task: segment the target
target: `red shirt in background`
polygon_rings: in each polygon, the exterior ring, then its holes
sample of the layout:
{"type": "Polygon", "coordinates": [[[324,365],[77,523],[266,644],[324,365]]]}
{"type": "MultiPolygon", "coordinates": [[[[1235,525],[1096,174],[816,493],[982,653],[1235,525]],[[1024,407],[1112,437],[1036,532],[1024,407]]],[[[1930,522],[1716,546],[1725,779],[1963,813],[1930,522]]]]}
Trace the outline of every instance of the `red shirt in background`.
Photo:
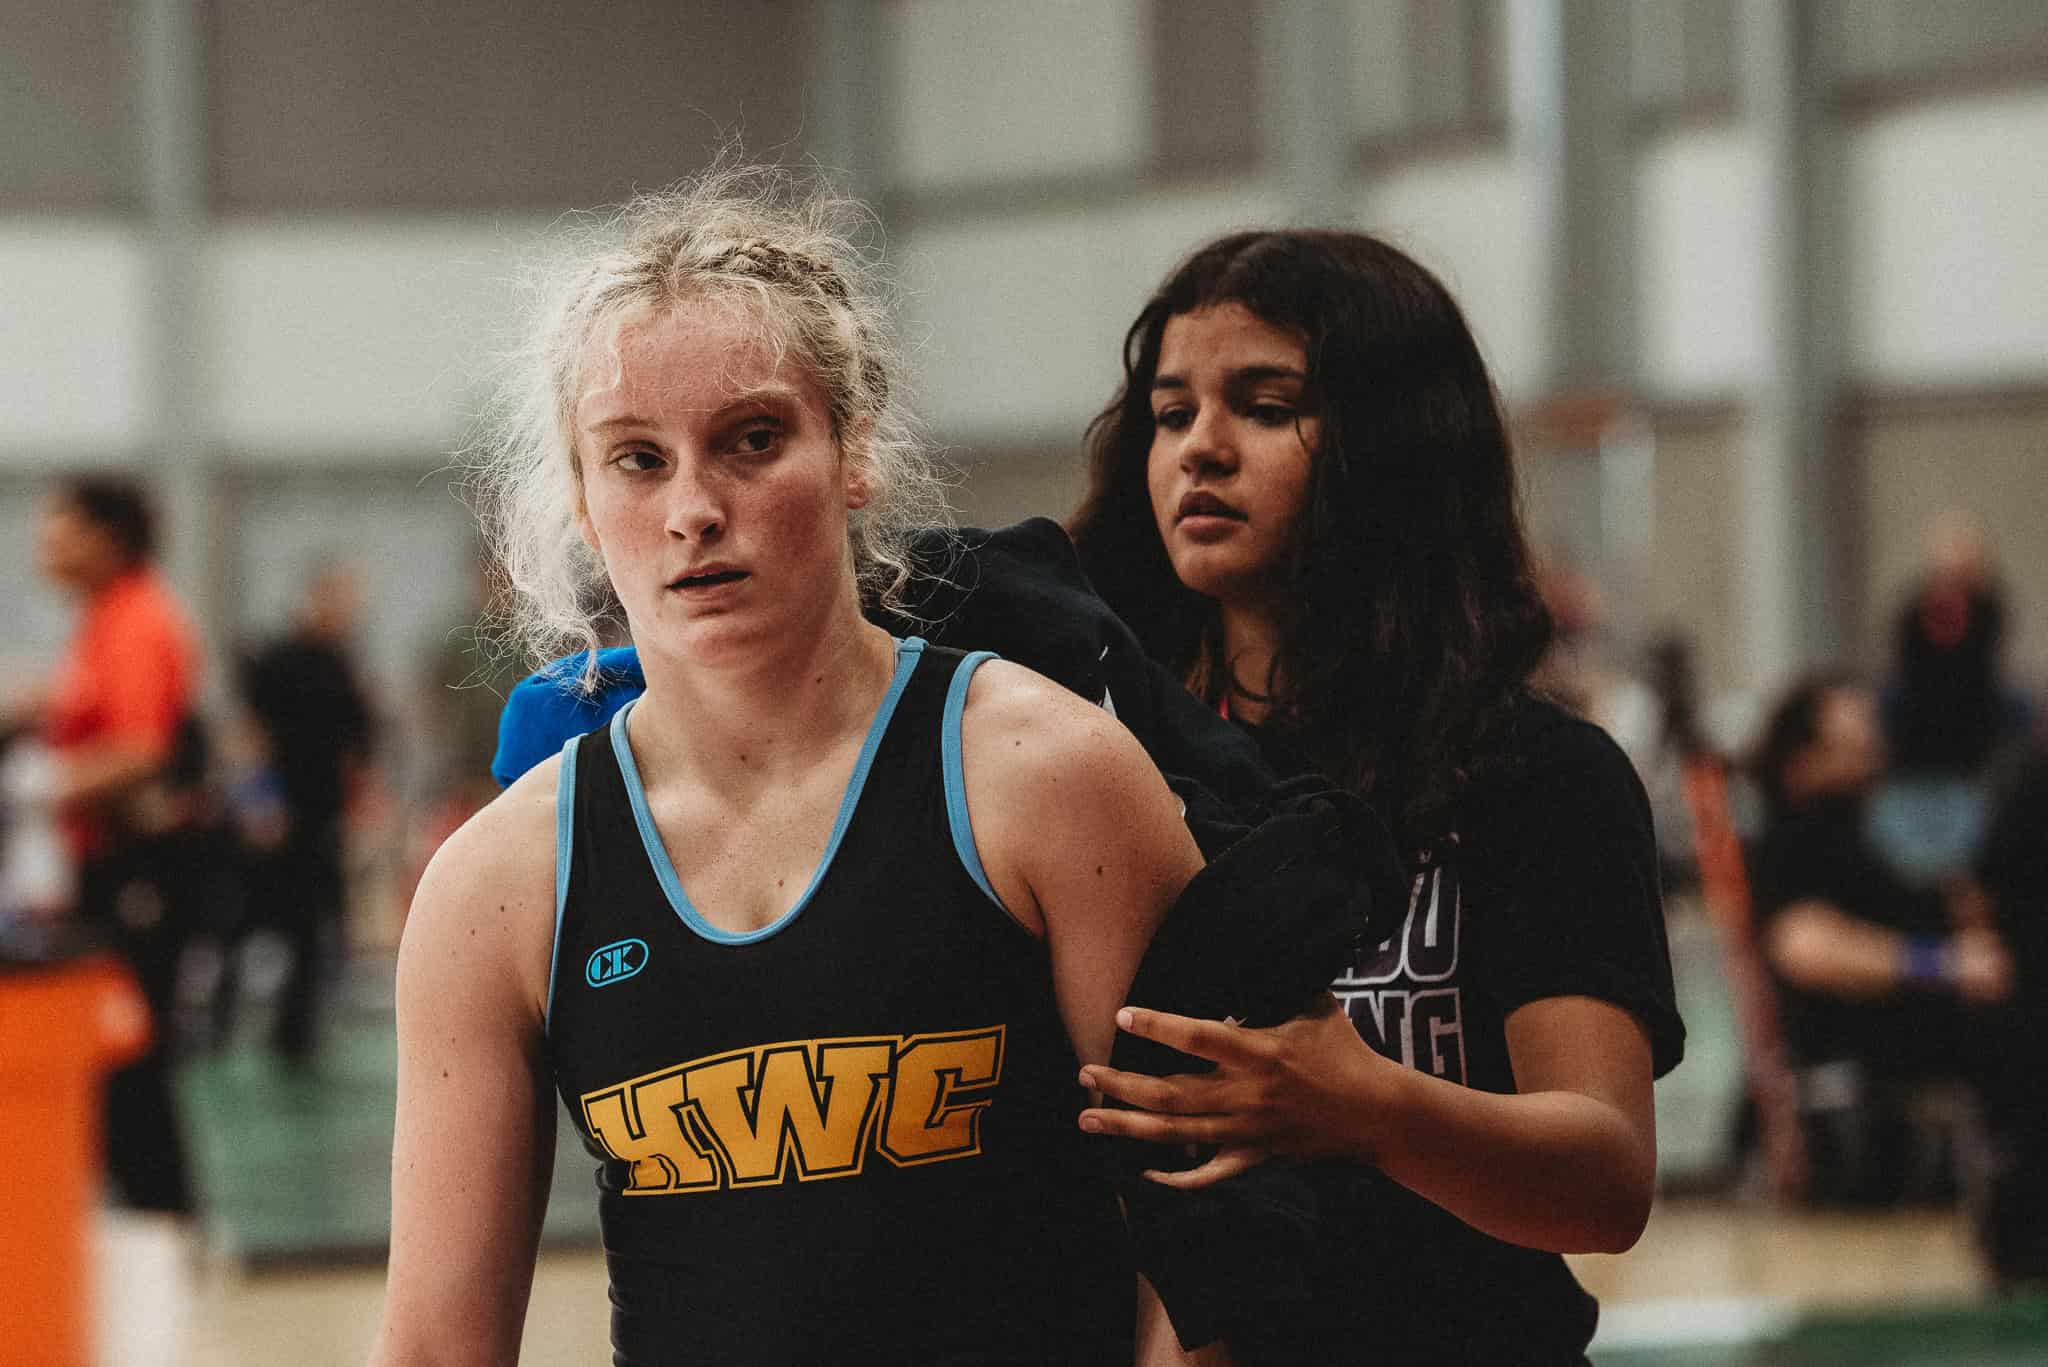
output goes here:
{"type": "MultiPolygon", "coordinates": [[[[169,756],[178,728],[195,706],[199,659],[195,635],[186,616],[160,575],[146,566],[119,576],[89,600],[54,678],[44,738],[61,755],[108,743],[133,744],[160,758],[169,756]]],[[[88,809],[67,813],[64,825],[74,852],[84,856],[100,850],[106,838],[104,818],[88,809]]]]}

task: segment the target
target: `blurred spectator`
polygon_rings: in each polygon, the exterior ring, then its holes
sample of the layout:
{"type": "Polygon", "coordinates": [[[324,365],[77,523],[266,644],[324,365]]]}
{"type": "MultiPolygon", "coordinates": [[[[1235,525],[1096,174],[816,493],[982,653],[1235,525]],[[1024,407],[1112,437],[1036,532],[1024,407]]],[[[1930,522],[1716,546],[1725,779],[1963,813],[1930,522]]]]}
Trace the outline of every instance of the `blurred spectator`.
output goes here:
{"type": "Polygon", "coordinates": [[[1544,546],[1537,550],[1535,572],[1538,592],[1553,621],[1553,634],[1549,648],[1532,679],[1534,685],[1553,700],[1577,714],[1595,720],[1606,688],[1606,672],[1596,659],[1596,643],[1606,621],[1605,601],[1597,584],[1558,546],[1544,546]]]}
{"type": "Polygon", "coordinates": [[[515,650],[490,634],[506,590],[500,570],[480,557],[474,564],[471,602],[465,612],[429,641],[422,652],[422,669],[429,734],[438,751],[431,789],[435,798],[462,807],[464,816],[497,795],[499,788],[489,770],[498,746],[499,721],[508,692],[525,674],[515,650]]]}
{"type": "Polygon", "coordinates": [[[2030,710],[2026,696],[2002,683],[2000,667],[2007,608],[1984,532],[1970,516],[1952,510],[1936,518],[1930,533],[1927,572],[1909,595],[1898,617],[1896,672],[1885,695],[1885,717],[1895,769],[1906,774],[1975,774],[1981,771],[1999,743],[2025,734],[2030,710]]]}
{"type": "Polygon", "coordinates": [[[1651,801],[1663,887],[1667,897],[1699,892],[1701,877],[1695,816],[1688,798],[1688,775],[1700,764],[1719,765],[1720,759],[1707,739],[1701,721],[1693,648],[1688,637],[1675,631],[1658,638],[1649,650],[1647,692],[1654,706],[1631,755],[1651,801]]]}
{"type": "Polygon", "coordinates": [[[58,806],[78,869],[78,910],[106,931],[135,971],[157,1021],[156,1040],[144,1055],[109,1080],[107,1125],[109,1165],[122,1197],[139,1209],[184,1215],[194,1207],[187,1162],[170,1086],[166,1027],[186,928],[178,879],[161,862],[161,837],[176,829],[181,817],[176,778],[196,745],[195,697],[200,656],[186,615],[153,565],[157,542],[155,510],[137,484],[110,476],[77,476],[63,482],[44,508],[36,545],[41,574],[80,604],[77,623],[66,653],[34,707],[56,761],[46,796],[58,806]]]}
{"type": "Polygon", "coordinates": [[[1661,720],[1662,704],[1656,693],[1612,659],[1607,638],[1608,614],[1605,597],[1597,583],[1577,567],[1569,555],[1553,547],[1540,552],[1536,569],[1537,589],[1552,617],[1553,635],[1548,651],[1532,677],[1532,686],[1559,704],[1602,727],[1619,744],[1646,781],[1662,743],[1661,720]]]}
{"type": "Polygon", "coordinates": [[[1899,872],[1912,881],[1930,883],[1963,874],[1983,837],[1987,799],[1980,780],[1998,745],[2025,733],[2029,708],[2023,695],[2001,683],[2001,656],[2006,610],[1982,527],[1966,515],[1952,511],[1937,517],[1930,533],[1927,572],[1911,591],[1897,619],[1895,672],[1884,695],[1884,718],[1895,772],[1872,808],[1873,834],[1880,849],[1899,872]]]}
{"type": "Polygon", "coordinates": [[[1953,929],[1942,891],[1903,883],[1872,847],[1867,836],[1866,801],[1882,770],[1884,753],[1874,704],[1865,690],[1845,678],[1806,680],[1783,698],[1768,721],[1755,766],[1766,815],[1752,867],[1760,943],[1780,991],[1785,1035],[1795,1065],[1803,1070],[1808,1113],[1830,1112],[1854,1119],[1854,1142],[1839,1132],[1809,1133],[1815,1194],[1878,1200],[1900,1194],[1907,1139],[1881,1101],[1887,1085],[1941,1079],[1985,1082],[1984,1022],[1972,1008],[2005,999],[2012,986],[2012,965],[1996,934],[1980,925],[1953,929]]]}
{"type": "Polygon", "coordinates": [[[411,892],[429,859],[450,834],[501,790],[490,769],[498,749],[499,723],[507,695],[525,674],[515,650],[490,635],[507,588],[500,568],[480,554],[473,562],[472,601],[463,615],[424,643],[421,652],[421,709],[425,735],[433,751],[426,783],[407,836],[406,877],[400,906],[410,905],[411,892]]]}
{"type": "Polygon", "coordinates": [[[1536,585],[1555,627],[1550,645],[1531,682],[1540,693],[1604,729],[1629,758],[1650,799],[1665,894],[1698,892],[1699,874],[1686,774],[1697,764],[1714,759],[1702,725],[1690,641],[1675,631],[1654,642],[1648,656],[1649,678],[1639,678],[1616,661],[1608,635],[1608,608],[1600,586],[1554,546],[1539,554],[1536,585]]]}
{"type": "Polygon", "coordinates": [[[32,944],[39,926],[50,923],[71,909],[76,893],[74,862],[63,838],[55,802],[60,773],[53,753],[32,731],[16,727],[0,740],[0,958],[12,944],[32,944]]]}
{"type": "Polygon", "coordinates": [[[2035,747],[2016,768],[2012,781],[1998,803],[1975,872],[1990,900],[1996,922],[2008,938],[2022,995],[2028,1000],[2048,1002],[2048,749],[2035,747]]]}
{"type": "Polygon", "coordinates": [[[296,624],[291,631],[248,656],[241,671],[242,695],[275,785],[266,790],[262,778],[252,779],[258,789],[272,792],[280,809],[267,820],[282,831],[272,849],[254,851],[248,881],[248,915],[252,925],[276,928],[291,946],[292,962],[281,995],[271,1042],[281,1058],[298,1065],[310,1061],[317,1042],[319,994],[328,969],[330,944],[338,943],[346,897],[344,814],[351,789],[369,760],[373,736],[372,714],[351,652],[361,612],[361,594],[354,572],[344,565],[317,566],[308,581],[296,624]]]}
{"type": "Polygon", "coordinates": [[[1975,872],[2013,957],[2016,988],[2008,1046],[2000,1050],[2007,1063],[2007,1088],[1992,1119],[2002,1136],[1982,1230],[1987,1254],[2001,1283],[2048,1283],[2048,1057],[2048,892],[2048,750],[2035,748],[2016,769],[2015,779],[1996,806],[1975,872]]]}
{"type": "MultiPolygon", "coordinates": [[[[250,935],[267,927],[268,905],[256,902],[252,883],[257,875],[269,875],[269,864],[282,849],[289,825],[282,782],[271,763],[267,739],[246,712],[234,717],[224,732],[220,750],[222,835],[232,876],[215,905],[207,927],[215,936],[219,969],[213,982],[210,1016],[211,1044],[219,1049],[232,1041],[242,986],[242,955],[250,935]]],[[[266,900],[276,895],[274,886],[262,888],[266,900]]]]}

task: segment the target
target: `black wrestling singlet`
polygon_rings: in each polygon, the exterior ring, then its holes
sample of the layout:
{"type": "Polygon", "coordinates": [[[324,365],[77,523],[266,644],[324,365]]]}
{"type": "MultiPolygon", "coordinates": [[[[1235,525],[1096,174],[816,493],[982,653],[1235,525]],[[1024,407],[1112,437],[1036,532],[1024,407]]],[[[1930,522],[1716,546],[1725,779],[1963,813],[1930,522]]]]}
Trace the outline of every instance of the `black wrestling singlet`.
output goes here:
{"type": "Polygon", "coordinates": [[[981,659],[901,641],[896,673],[859,757],[819,870],[787,915],[765,930],[739,936],[713,928],[691,906],[648,815],[621,714],[565,752],[558,859],[558,923],[546,1042],[558,1090],[594,1157],[610,1279],[614,1364],[1055,1364],[1129,1361],[1134,1286],[1112,1197],[1076,1128],[1078,1065],[1055,1007],[1047,949],[993,900],[973,847],[960,780],[958,721],[971,671],[981,659]]]}

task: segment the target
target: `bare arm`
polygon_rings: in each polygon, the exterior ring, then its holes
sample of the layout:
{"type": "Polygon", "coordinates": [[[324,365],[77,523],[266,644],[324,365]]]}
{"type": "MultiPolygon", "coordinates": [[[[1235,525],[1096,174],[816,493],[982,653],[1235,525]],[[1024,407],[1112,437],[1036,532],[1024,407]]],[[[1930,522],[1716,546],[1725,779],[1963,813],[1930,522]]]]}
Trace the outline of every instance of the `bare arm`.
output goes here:
{"type": "Polygon", "coordinates": [[[1556,1251],[1618,1251],[1634,1244],[1647,1218],[1656,1169],[1650,1047],[1643,1027],[1623,1009],[1588,997],[1561,997],[1531,1002],[1506,1018],[1507,1045],[1520,1092],[1508,1096],[1483,1092],[1407,1069],[1373,1052],[1330,998],[1321,1011],[1260,1031],[1127,1007],[1125,1029],[1219,1063],[1214,1073],[1155,1079],[1099,1067],[1086,1069],[1093,1086],[1144,1111],[1096,1109],[1082,1113],[1083,1128],[1149,1140],[1223,1146],[1212,1161],[1186,1173],[1151,1174],[1167,1186],[1205,1186],[1277,1154],[1347,1158],[1372,1165],[1475,1227],[1506,1241],[1556,1251]]]}
{"type": "MultiPolygon", "coordinates": [[[[1902,933],[1856,917],[1829,902],[1811,899],[1794,903],[1773,917],[1764,937],[1764,950],[1773,968],[1785,980],[1808,991],[1849,999],[1881,999],[1913,984],[1911,941],[1902,933]]],[[[1936,945],[1927,986],[1947,987],[1972,1000],[1998,1000],[2009,994],[2013,968],[1995,932],[1985,927],[1967,925],[1936,945]]]]}
{"type": "Polygon", "coordinates": [[[1047,939],[1059,1006],[1077,1055],[1085,1062],[1106,1061],[1115,1032],[1115,1015],[1155,929],[1203,860],[1181,817],[1179,804],[1135,738],[1115,720],[1065,690],[1018,667],[993,660],[976,672],[962,726],[967,795],[978,849],[995,890],[1018,919],[1047,939]]]}
{"type": "Polygon", "coordinates": [[[153,776],[163,761],[163,754],[156,748],[136,740],[115,739],[73,750],[64,755],[58,781],[57,801],[64,805],[93,803],[119,795],[153,776]]]}
{"type": "MultiPolygon", "coordinates": [[[[979,853],[995,890],[1018,920],[1047,939],[1059,1007],[1077,1056],[1084,1063],[1106,1062],[1115,1033],[1115,1015],[1155,929],[1203,861],[1175,799],[1137,741],[1112,718],[1041,677],[992,661],[976,672],[962,726],[968,800],[979,853]]],[[[1137,1360],[1142,1367],[1229,1366],[1222,1346],[1185,1356],[1154,1290],[1140,1276],[1137,1288],[1137,1360]]]]}
{"type": "Polygon", "coordinates": [[[1636,1243],[1647,1221],[1655,1184],[1656,1153],[1650,1039],[1631,1014],[1609,1003],[1588,997],[1560,997],[1531,1002],[1506,1017],[1505,1034],[1519,1092],[1511,1096],[1478,1091],[1402,1068],[1408,1105],[1380,1118],[1376,1134],[1368,1132],[1363,1154],[1391,1176],[1480,1229],[1512,1243],[1558,1251],[1621,1252],[1636,1243]]]}
{"type": "Polygon", "coordinates": [[[541,1061],[541,1024],[553,920],[552,791],[557,764],[536,771],[457,832],[428,865],[406,924],[398,966],[398,1105],[393,1164],[393,1219],[386,1302],[371,1367],[491,1367],[516,1363],[553,1159],[553,1100],[541,1061]]]}

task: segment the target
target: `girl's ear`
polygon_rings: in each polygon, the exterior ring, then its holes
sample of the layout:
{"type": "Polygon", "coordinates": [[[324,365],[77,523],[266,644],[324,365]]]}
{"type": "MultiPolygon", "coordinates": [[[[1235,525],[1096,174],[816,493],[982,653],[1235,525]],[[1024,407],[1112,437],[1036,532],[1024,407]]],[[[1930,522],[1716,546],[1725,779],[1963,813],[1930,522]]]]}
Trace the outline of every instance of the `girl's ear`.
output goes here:
{"type": "Polygon", "coordinates": [[[873,422],[864,417],[848,422],[842,437],[841,447],[846,493],[846,508],[856,511],[866,506],[873,498],[873,422]]]}
{"type": "MultiPolygon", "coordinates": [[[[579,537],[589,550],[602,561],[602,553],[590,515],[579,464],[574,475],[575,507],[574,524],[579,537]]],[[[572,459],[580,460],[580,457],[572,455],[572,459]]]]}

